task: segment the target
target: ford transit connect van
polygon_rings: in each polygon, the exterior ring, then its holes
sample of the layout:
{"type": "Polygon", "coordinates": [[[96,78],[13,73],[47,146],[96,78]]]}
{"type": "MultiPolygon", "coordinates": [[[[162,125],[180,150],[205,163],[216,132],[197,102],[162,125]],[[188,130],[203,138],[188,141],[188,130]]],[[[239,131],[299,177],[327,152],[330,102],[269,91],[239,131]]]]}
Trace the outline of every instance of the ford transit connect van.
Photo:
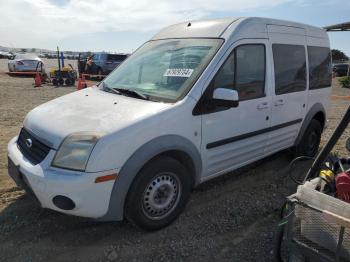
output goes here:
{"type": "Polygon", "coordinates": [[[145,229],[158,229],[171,223],[184,208],[192,189],[199,184],[284,149],[291,148],[298,154],[313,156],[317,152],[322,131],[325,125],[331,85],[331,62],[328,36],[323,29],[298,23],[262,18],[237,18],[208,21],[196,21],[177,24],[164,29],[143,45],[98,85],[61,97],[37,107],[26,116],[19,136],[12,139],[8,144],[9,175],[34,196],[42,207],[53,209],[67,214],[95,218],[101,220],[120,220],[126,218],[145,229]]]}

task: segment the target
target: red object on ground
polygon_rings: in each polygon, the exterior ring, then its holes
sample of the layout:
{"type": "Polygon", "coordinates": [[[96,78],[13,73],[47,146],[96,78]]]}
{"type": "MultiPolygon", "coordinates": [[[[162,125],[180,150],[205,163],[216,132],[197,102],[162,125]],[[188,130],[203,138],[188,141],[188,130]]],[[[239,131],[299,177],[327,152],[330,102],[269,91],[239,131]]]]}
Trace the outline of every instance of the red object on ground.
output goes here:
{"type": "Polygon", "coordinates": [[[37,72],[35,76],[35,84],[34,82],[35,87],[40,87],[42,83],[40,74],[37,72]]]}
{"type": "Polygon", "coordinates": [[[83,73],[82,75],[78,80],[77,90],[80,90],[87,87],[86,80],[85,81],[85,76],[83,73]]]}
{"type": "Polygon", "coordinates": [[[336,176],[336,185],[337,197],[342,200],[346,202],[350,203],[350,174],[346,173],[347,172],[342,172],[342,173],[336,176]]]}

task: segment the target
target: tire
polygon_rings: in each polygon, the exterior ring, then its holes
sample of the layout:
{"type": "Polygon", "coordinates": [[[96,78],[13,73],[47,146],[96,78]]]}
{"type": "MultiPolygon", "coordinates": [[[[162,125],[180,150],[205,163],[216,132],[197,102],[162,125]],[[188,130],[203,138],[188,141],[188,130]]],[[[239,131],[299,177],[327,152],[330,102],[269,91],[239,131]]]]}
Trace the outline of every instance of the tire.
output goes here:
{"type": "Polygon", "coordinates": [[[320,122],[315,119],[312,119],[309,124],[309,125],[305,131],[299,143],[295,148],[295,152],[297,156],[306,156],[313,157],[317,154],[321,138],[322,128],[320,122]]]}
{"type": "Polygon", "coordinates": [[[68,78],[66,79],[65,80],[65,85],[67,86],[71,86],[73,81],[72,79],[68,78]]]}
{"type": "Polygon", "coordinates": [[[169,157],[164,156],[156,158],[144,166],[138,174],[135,179],[129,190],[126,202],[126,219],[141,228],[148,231],[160,229],[170,224],[177,218],[184,208],[190,195],[191,189],[191,178],[189,173],[185,167],[178,161],[169,157]]]}
{"type": "Polygon", "coordinates": [[[58,79],[54,78],[53,80],[52,78],[52,84],[56,87],[58,87],[59,83],[58,84],[58,79]]]}
{"type": "Polygon", "coordinates": [[[61,86],[65,85],[64,84],[64,79],[63,78],[59,78],[58,80],[58,84],[61,86]]]}

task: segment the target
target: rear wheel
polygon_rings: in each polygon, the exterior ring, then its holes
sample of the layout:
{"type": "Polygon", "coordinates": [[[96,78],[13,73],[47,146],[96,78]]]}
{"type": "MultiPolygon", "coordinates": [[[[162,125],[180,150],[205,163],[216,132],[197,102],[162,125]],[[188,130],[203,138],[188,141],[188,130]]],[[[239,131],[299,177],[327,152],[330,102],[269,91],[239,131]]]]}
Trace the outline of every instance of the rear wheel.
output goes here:
{"type": "Polygon", "coordinates": [[[314,157],[317,153],[319,146],[321,138],[322,128],[320,122],[315,119],[312,119],[309,125],[305,131],[299,143],[296,147],[296,155],[314,157]]]}
{"type": "Polygon", "coordinates": [[[174,159],[169,157],[158,157],[144,167],[138,174],[129,191],[126,204],[126,215],[127,219],[145,230],[156,230],[165,227],[175,220],[184,208],[190,195],[191,185],[191,180],[187,170],[181,163],[174,159]]]}

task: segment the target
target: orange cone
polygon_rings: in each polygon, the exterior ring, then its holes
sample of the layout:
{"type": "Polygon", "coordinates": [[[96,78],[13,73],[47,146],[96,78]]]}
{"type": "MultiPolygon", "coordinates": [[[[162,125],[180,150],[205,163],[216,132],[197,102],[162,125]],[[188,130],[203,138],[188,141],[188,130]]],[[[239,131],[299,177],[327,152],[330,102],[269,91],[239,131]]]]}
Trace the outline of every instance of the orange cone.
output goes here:
{"type": "Polygon", "coordinates": [[[82,75],[78,80],[77,90],[80,90],[87,87],[86,80],[85,81],[85,76],[83,73],[82,75]]]}
{"type": "Polygon", "coordinates": [[[87,88],[87,84],[85,79],[85,75],[83,73],[82,78],[82,83],[83,87],[81,88],[87,88]]]}
{"type": "Polygon", "coordinates": [[[82,85],[81,84],[81,80],[82,82],[81,77],[79,77],[78,80],[77,86],[77,90],[80,90],[82,85]]]}
{"type": "Polygon", "coordinates": [[[36,87],[40,87],[42,83],[40,74],[37,72],[35,76],[35,81],[34,86],[36,87]]]}

